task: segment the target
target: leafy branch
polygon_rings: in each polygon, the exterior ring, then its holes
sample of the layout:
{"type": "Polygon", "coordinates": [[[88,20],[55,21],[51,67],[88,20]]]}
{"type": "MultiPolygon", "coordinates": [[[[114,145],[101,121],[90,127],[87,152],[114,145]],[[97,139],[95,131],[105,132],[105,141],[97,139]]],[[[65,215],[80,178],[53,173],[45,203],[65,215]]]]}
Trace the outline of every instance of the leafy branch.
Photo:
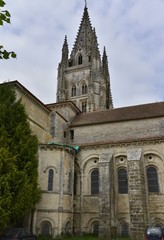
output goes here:
{"type": "MultiPolygon", "coordinates": [[[[11,16],[9,12],[10,11],[4,10],[1,9],[2,8],[5,6],[5,2],[2,0],[0,0],[0,21],[0,26],[3,26],[4,25],[4,21],[5,22],[10,24],[10,20],[11,16]]],[[[0,59],[9,59],[10,57],[15,58],[16,58],[16,53],[12,51],[10,52],[8,52],[8,51],[4,49],[2,45],[0,45],[0,59]]]]}

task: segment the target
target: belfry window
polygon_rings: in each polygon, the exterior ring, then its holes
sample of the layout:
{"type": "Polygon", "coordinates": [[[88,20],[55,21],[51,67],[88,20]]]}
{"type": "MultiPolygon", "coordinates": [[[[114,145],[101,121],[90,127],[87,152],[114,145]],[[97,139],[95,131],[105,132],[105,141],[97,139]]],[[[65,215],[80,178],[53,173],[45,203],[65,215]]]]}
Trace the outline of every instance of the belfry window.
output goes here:
{"type": "Polygon", "coordinates": [[[82,112],[86,112],[87,110],[87,103],[86,102],[82,102],[82,112]]]}
{"type": "Polygon", "coordinates": [[[78,65],[81,65],[83,61],[83,59],[81,53],[78,57],[78,65]]]}
{"type": "Polygon", "coordinates": [[[124,194],[128,193],[128,184],[127,173],[126,169],[122,169],[124,168],[120,169],[119,168],[118,175],[118,190],[119,194],[124,194]]]}
{"type": "Polygon", "coordinates": [[[157,169],[155,167],[151,166],[150,165],[147,169],[147,175],[148,187],[148,191],[154,193],[158,193],[159,191],[158,178],[157,169]]]}
{"type": "Polygon", "coordinates": [[[72,97],[76,96],[76,86],[74,86],[76,85],[72,86],[72,90],[71,95],[72,97]]]}
{"type": "Polygon", "coordinates": [[[94,169],[91,173],[91,194],[99,194],[99,172],[97,168],[95,171],[94,169]]]}
{"type": "Polygon", "coordinates": [[[50,169],[48,175],[48,191],[53,191],[53,183],[54,173],[53,169],[50,169]]]}
{"type": "Polygon", "coordinates": [[[84,83],[82,86],[82,95],[88,94],[87,93],[87,85],[84,83]]]}

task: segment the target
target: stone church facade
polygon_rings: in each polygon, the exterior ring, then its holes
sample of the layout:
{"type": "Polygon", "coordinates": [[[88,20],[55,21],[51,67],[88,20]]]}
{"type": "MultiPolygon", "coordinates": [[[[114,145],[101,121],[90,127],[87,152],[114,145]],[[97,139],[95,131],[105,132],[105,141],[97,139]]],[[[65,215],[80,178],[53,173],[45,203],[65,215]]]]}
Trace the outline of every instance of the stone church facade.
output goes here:
{"type": "Polygon", "coordinates": [[[21,98],[28,114],[31,127],[33,131],[38,137],[40,143],[38,148],[39,168],[39,182],[42,192],[42,199],[36,206],[28,222],[32,227],[33,231],[38,234],[57,236],[63,234],[75,234],[94,233],[106,238],[110,236],[138,236],[143,235],[144,229],[147,225],[155,225],[164,226],[164,102],[146,104],[120,108],[113,108],[113,104],[111,90],[107,56],[105,48],[101,59],[95,30],[91,24],[87,7],[85,6],[79,29],[70,56],[66,36],[63,44],[61,61],[58,68],[57,91],[57,102],[45,105],[17,81],[11,82],[17,92],[17,97],[21,98]]]}

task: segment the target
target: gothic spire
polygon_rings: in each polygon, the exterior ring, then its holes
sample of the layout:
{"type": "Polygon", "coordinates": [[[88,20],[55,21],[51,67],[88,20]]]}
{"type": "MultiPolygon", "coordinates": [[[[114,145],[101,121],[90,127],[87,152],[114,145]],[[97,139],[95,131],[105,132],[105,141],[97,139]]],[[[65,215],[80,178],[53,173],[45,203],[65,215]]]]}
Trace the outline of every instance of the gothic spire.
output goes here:
{"type": "Polygon", "coordinates": [[[90,20],[90,18],[88,12],[87,4],[85,4],[84,10],[82,18],[80,25],[75,41],[74,46],[71,55],[72,58],[75,55],[78,50],[82,49],[86,51],[87,52],[89,51],[91,46],[92,32],[92,26],[90,20]]]}

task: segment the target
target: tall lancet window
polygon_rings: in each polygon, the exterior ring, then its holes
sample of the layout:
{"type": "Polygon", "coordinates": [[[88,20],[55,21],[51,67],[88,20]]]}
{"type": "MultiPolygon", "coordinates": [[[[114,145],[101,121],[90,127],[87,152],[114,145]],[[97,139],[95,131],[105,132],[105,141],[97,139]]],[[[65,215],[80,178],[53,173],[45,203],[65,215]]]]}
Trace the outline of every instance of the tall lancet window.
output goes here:
{"type": "Polygon", "coordinates": [[[76,96],[76,86],[74,85],[73,84],[72,89],[71,95],[72,97],[76,96]]]}
{"type": "Polygon", "coordinates": [[[82,95],[88,94],[87,93],[87,85],[84,83],[82,86],[82,95]]]}
{"type": "Polygon", "coordinates": [[[83,59],[81,53],[78,57],[78,65],[81,65],[83,61],[83,59]]]}
{"type": "Polygon", "coordinates": [[[53,183],[54,173],[53,169],[50,169],[48,173],[48,191],[53,191],[53,183]]]}

